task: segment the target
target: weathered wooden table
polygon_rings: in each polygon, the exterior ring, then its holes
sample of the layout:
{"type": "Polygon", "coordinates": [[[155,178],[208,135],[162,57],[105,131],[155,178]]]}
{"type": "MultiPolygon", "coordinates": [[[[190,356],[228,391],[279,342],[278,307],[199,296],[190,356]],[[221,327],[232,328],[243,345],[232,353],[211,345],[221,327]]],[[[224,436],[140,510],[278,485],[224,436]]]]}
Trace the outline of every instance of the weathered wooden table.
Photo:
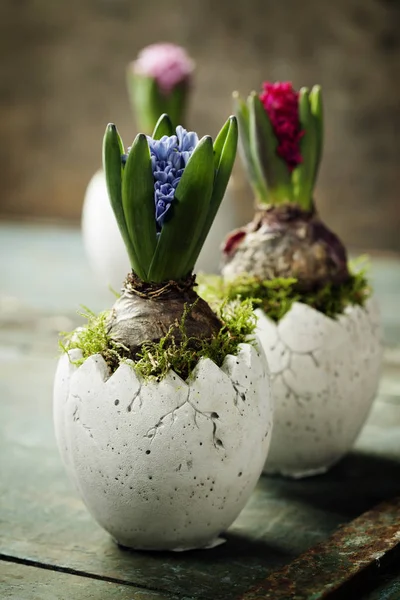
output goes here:
{"type": "Polygon", "coordinates": [[[0,382],[1,398],[0,429],[1,492],[0,501],[0,598],[24,600],[49,599],[187,600],[194,599],[225,600],[351,598],[355,600],[400,599],[400,566],[394,562],[400,551],[400,260],[374,258],[371,272],[382,310],[386,347],[384,371],[379,396],[353,452],[327,475],[297,482],[263,477],[245,510],[227,533],[228,543],[214,550],[183,553],[138,553],[120,550],[91,518],[67,479],[56,448],[52,424],[52,384],[57,355],[57,332],[73,328],[80,321],[75,312],[80,303],[99,311],[112,303],[112,295],[97,285],[85,261],[79,231],[52,227],[0,224],[0,382]]]}

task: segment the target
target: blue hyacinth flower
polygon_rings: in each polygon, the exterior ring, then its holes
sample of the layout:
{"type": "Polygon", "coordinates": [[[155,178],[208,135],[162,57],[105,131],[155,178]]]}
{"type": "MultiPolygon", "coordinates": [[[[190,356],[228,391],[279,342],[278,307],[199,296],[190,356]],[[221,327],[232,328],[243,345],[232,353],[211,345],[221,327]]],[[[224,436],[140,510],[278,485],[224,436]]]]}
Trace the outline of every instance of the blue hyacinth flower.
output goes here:
{"type": "Polygon", "coordinates": [[[172,214],[171,207],[173,203],[175,192],[188,161],[199,141],[196,132],[188,132],[179,125],[176,129],[176,135],[170,136],[164,135],[158,141],[148,136],[147,138],[150,150],[152,167],[154,180],[154,191],[155,215],[157,226],[157,231],[160,232],[162,227],[165,222],[172,214]]]}
{"type": "Polygon", "coordinates": [[[236,117],[230,117],[223,126],[214,143],[209,135],[199,140],[196,133],[187,131],[181,127],[174,128],[168,115],[162,114],[150,138],[141,132],[137,135],[131,147],[126,150],[115,126],[111,123],[107,126],[103,146],[103,161],[110,200],[120,231],[128,252],[133,271],[142,281],[159,283],[171,280],[179,281],[192,272],[197,259],[223,197],[235,159],[238,131],[236,117]]]}

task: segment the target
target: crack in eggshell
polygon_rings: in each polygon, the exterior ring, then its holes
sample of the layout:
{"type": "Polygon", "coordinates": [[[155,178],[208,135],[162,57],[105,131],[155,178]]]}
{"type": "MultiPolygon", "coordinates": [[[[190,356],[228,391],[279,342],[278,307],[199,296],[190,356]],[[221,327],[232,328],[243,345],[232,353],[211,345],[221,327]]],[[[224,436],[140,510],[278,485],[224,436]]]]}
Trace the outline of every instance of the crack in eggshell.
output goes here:
{"type": "Polygon", "coordinates": [[[237,356],[227,356],[221,369],[209,359],[201,359],[186,382],[171,370],[162,381],[143,381],[129,364],[123,364],[110,376],[100,355],[91,356],[79,368],[70,364],[66,355],[60,358],[55,385],[55,425],[61,454],[69,474],[94,517],[122,545],[139,548],[162,549],[204,547],[232,523],[249,497],[263,468],[271,437],[272,411],[269,376],[263,351],[248,344],[241,344],[237,356]]]}
{"type": "Polygon", "coordinates": [[[171,427],[173,426],[176,420],[176,413],[187,404],[193,409],[193,421],[196,427],[199,428],[197,420],[197,415],[200,415],[211,422],[213,439],[214,446],[218,449],[224,446],[217,434],[217,426],[215,420],[219,418],[216,412],[207,413],[197,409],[190,401],[191,388],[188,386],[188,392],[187,397],[184,403],[163,415],[155,425],[149,429],[145,435],[145,437],[150,439],[150,442],[153,442],[160,428],[165,426],[167,417],[171,417],[171,421],[169,425],[171,427]]]}
{"type": "Polygon", "coordinates": [[[258,317],[258,335],[266,353],[270,367],[275,406],[274,425],[270,452],[265,467],[265,472],[282,474],[297,477],[325,471],[349,451],[367,417],[378,386],[382,356],[380,337],[379,319],[376,305],[373,299],[368,301],[365,308],[357,306],[348,307],[343,315],[334,320],[301,303],[295,303],[279,324],[273,323],[260,309],[256,310],[258,317]]]}

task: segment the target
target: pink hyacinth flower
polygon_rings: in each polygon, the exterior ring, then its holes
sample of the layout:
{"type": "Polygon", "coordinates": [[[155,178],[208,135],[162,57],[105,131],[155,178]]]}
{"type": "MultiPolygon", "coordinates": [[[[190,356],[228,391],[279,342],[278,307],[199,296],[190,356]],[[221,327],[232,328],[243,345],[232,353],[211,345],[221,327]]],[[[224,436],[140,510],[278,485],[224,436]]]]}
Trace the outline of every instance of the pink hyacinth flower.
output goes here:
{"type": "Polygon", "coordinates": [[[275,83],[265,82],[263,85],[263,90],[260,95],[260,99],[267,113],[272,125],[278,141],[277,153],[284,159],[290,172],[303,161],[300,150],[300,140],[306,132],[301,129],[299,118],[298,102],[299,94],[293,88],[291,82],[279,82],[275,83]]]}
{"type": "Polygon", "coordinates": [[[157,82],[160,89],[163,93],[168,94],[173,90],[175,86],[184,81],[189,79],[194,69],[194,63],[190,58],[184,48],[171,43],[160,43],[150,45],[141,50],[137,58],[132,64],[132,68],[136,74],[154,78],[157,82]]]}

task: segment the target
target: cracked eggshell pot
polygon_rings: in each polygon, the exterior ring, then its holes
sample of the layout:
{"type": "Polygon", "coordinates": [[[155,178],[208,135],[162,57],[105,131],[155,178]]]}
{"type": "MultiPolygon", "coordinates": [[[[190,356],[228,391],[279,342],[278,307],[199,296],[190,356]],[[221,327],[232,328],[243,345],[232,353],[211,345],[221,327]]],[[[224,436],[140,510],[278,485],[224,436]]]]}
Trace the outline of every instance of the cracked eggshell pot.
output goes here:
{"type": "Polygon", "coordinates": [[[380,337],[379,315],[375,301],[370,299],[364,308],[357,306],[348,307],[343,315],[334,320],[304,304],[296,303],[277,325],[258,309],[258,336],[266,353],[270,370],[275,407],[274,416],[274,427],[270,449],[264,472],[296,477],[302,477],[322,473],[344,456],[351,448],[367,417],[378,387],[383,352],[380,337]]]}
{"type": "MultiPolygon", "coordinates": [[[[114,289],[119,290],[126,275],[131,270],[125,246],[122,239],[110,204],[103,170],[99,170],[92,178],[87,188],[83,205],[81,226],[85,251],[89,264],[100,282],[107,287],[111,285],[114,289]]],[[[234,195],[232,191],[232,184],[228,184],[224,199],[216,216],[198,260],[195,271],[198,272],[217,273],[219,268],[221,239],[230,231],[240,224],[234,205],[234,195]]]]}
{"type": "MultiPolygon", "coordinates": [[[[272,406],[269,377],[265,356],[250,345],[243,343],[237,356],[228,355],[220,369],[209,359],[201,359],[186,383],[172,371],[161,382],[141,381],[130,364],[123,364],[110,377],[107,365],[100,355],[93,355],[78,368],[71,363],[67,354],[60,358],[55,378],[54,393],[54,416],[57,441],[63,461],[85,504],[98,523],[121,545],[133,548],[151,550],[174,550],[206,547],[215,544],[218,536],[232,524],[248,500],[262,471],[271,438],[272,406]]],[[[80,351],[72,350],[69,355],[73,359],[80,357],[80,351]]]]}

